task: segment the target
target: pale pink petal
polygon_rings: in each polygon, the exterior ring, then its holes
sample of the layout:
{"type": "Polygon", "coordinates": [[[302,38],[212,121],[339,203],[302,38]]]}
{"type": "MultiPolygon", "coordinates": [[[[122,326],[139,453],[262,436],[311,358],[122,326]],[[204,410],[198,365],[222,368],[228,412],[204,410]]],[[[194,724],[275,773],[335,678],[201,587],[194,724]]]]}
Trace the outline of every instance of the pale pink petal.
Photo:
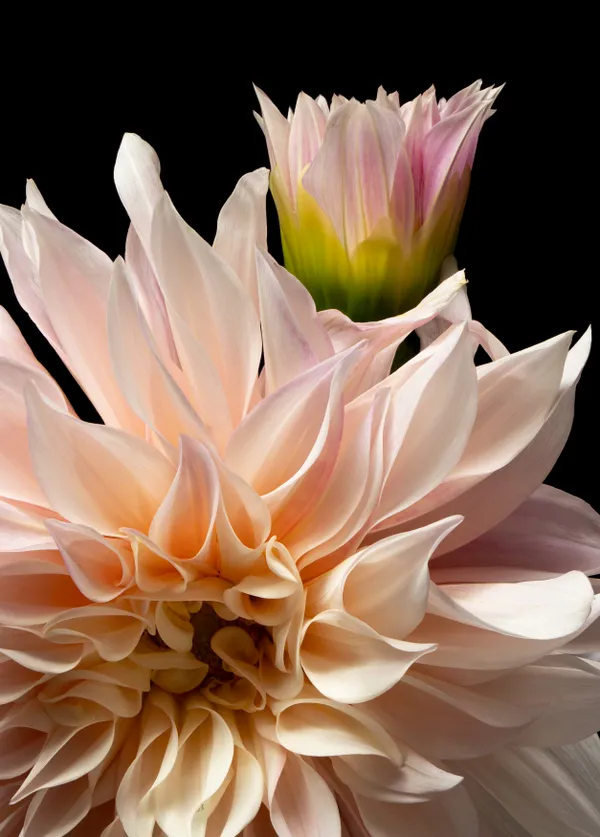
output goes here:
{"type": "Polygon", "coordinates": [[[25,249],[23,241],[23,222],[21,212],[10,207],[0,206],[0,250],[18,302],[61,358],[65,361],[65,354],[46,309],[38,276],[33,263],[25,249]]]}
{"type": "Polygon", "coordinates": [[[115,376],[131,407],[141,419],[174,446],[178,444],[179,436],[184,433],[202,438],[209,439],[207,430],[179,386],[160,359],[151,334],[134,299],[131,288],[131,279],[124,262],[118,258],[114,269],[108,305],[108,331],[111,356],[115,376]]]}
{"type": "Polygon", "coordinates": [[[111,367],[108,344],[106,316],[112,264],[109,258],[90,243],[57,221],[30,210],[24,210],[24,217],[35,242],[36,262],[46,310],[63,348],[67,365],[105,421],[139,434],[143,432],[142,423],[131,411],[117,385],[111,367]]]}
{"type": "Polygon", "coordinates": [[[254,303],[255,308],[258,312],[258,300],[255,255],[255,247],[267,250],[266,203],[266,195],[268,188],[268,169],[260,168],[241,177],[233,192],[224,205],[219,214],[213,248],[234,271],[240,279],[254,303]]]}
{"type": "MultiPolygon", "coordinates": [[[[359,809],[368,829],[369,837],[389,837],[393,834],[400,834],[412,837],[482,837],[478,823],[478,815],[475,807],[466,792],[461,786],[438,796],[432,801],[414,805],[402,805],[379,801],[360,796],[357,801],[359,809]]],[[[521,837],[511,833],[510,837],[521,837]]]]}
{"type": "Polygon", "coordinates": [[[26,387],[34,385],[47,400],[59,409],[66,411],[68,407],[62,392],[49,375],[43,371],[11,361],[0,359],[0,496],[44,507],[49,505],[43,490],[39,484],[31,463],[27,430],[26,409],[24,394],[26,387]]]}
{"type": "Polygon", "coordinates": [[[247,481],[267,502],[272,514],[279,513],[282,521],[277,529],[280,536],[299,520],[314,501],[319,487],[324,485],[334,464],[340,441],[343,418],[342,411],[343,405],[341,389],[351,367],[357,360],[358,349],[323,362],[272,394],[257,406],[232,436],[225,457],[226,464],[247,481]]]}
{"type": "Polygon", "coordinates": [[[258,292],[260,308],[267,395],[290,382],[303,373],[334,354],[330,341],[323,327],[317,318],[314,302],[306,290],[297,279],[282,268],[265,252],[257,251],[258,292]]]}
{"type": "Polygon", "coordinates": [[[461,458],[470,438],[477,411],[477,383],[471,355],[468,333],[462,325],[448,330],[440,339],[439,346],[428,361],[422,364],[392,395],[386,423],[389,427],[385,443],[389,464],[389,471],[377,512],[375,523],[397,514],[404,508],[408,508],[440,483],[461,458]]]}
{"type": "Polygon", "coordinates": [[[326,117],[322,110],[314,100],[302,91],[298,96],[291,124],[288,154],[292,201],[295,203],[297,199],[297,193],[304,171],[314,159],[318,152],[326,131],[326,117]]]}
{"type": "Polygon", "coordinates": [[[510,515],[492,529],[454,551],[447,553],[435,564],[436,568],[509,567],[519,567],[551,573],[564,571],[565,567],[591,574],[600,573],[600,554],[598,548],[600,536],[600,516],[591,506],[579,498],[547,485],[542,485],[510,515]]]}
{"type": "Polygon", "coordinates": [[[171,372],[172,365],[180,366],[164,297],[149,259],[149,254],[144,248],[133,226],[130,226],[126,240],[125,253],[125,261],[130,272],[131,283],[133,294],[156,344],[160,357],[171,372]]]}
{"type": "MultiPolygon", "coordinates": [[[[498,810],[496,814],[497,827],[503,830],[516,820],[526,834],[563,837],[568,834],[595,837],[600,819],[600,806],[597,789],[600,778],[600,739],[595,735],[579,743],[546,750],[534,748],[505,749],[491,755],[459,764],[470,780],[468,787],[480,784],[507,812],[506,823],[498,810]]],[[[485,805],[482,809],[482,819],[487,818],[485,805]]]]}
{"type": "Polygon", "coordinates": [[[517,736],[538,714],[535,708],[517,705],[509,701],[490,695],[479,694],[476,689],[449,683],[413,669],[395,686],[369,704],[369,710],[400,745],[405,742],[420,754],[434,761],[444,758],[469,758],[491,752],[512,742],[517,736]]]}
{"type": "Polygon", "coordinates": [[[362,796],[389,802],[410,803],[422,802],[439,793],[444,794],[459,784],[462,776],[452,774],[433,764],[402,743],[403,762],[399,767],[377,756],[350,756],[333,760],[332,764],[336,774],[351,789],[362,796]]]}
{"type": "Polygon", "coordinates": [[[326,783],[313,768],[302,759],[289,752],[273,787],[269,787],[269,803],[272,824],[278,837],[341,837],[341,826],[338,808],[334,797],[326,783]]]}
{"type": "Polygon", "coordinates": [[[303,178],[303,183],[332,221],[339,239],[351,254],[357,245],[371,234],[379,222],[389,214],[390,192],[405,127],[399,116],[389,110],[361,104],[353,100],[339,108],[328,120],[324,138],[318,153],[303,178]]]}
{"type": "Polygon", "coordinates": [[[57,411],[44,400],[34,388],[28,393],[28,412],[29,434],[33,462],[38,479],[54,509],[73,522],[89,526],[104,534],[117,534],[121,526],[135,526],[143,530],[149,525],[174,476],[174,469],[170,462],[147,443],[118,429],[86,423],[57,411]]]}
{"type": "MultiPolygon", "coordinates": [[[[497,471],[485,469],[486,455],[481,456],[479,469],[472,471],[465,482],[448,480],[415,508],[415,512],[430,505],[436,509],[410,520],[410,528],[450,514],[463,514],[465,521],[441,546],[440,553],[452,550],[488,531],[512,512],[540,485],[554,464],[564,445],[572,423],[575,388],[590,349],[590,336],[588,331],[569,352],[558,391],[548,413],[536,430],[530,425],[533,436],[530,442],[520,449],[523,438],[517,431],[511,438],[518,442],[514,458],[497,471]]],[[[500,434],[498,451],[503,451],[502,434],[500,434]]],[[[510,452],[510,435],[509,444],[503,448],[506,454],[510,452]]]]}
{"type": "Polygon", "coordinates": [[[289,165],[289,152],[290,124],[264,92],[255,86],[255,90],[263,117],[259,121],[266,138],[272,172],[277,174],[283,183],[287,196],[291,201],[293,193],[289,165]]]}
{"type": "MultiPolygon", "coordinates": [[[[152,227],[152,252],[158,279],[168,304],[186,325],[212,362],[220,377],[231,414],[231,420],[234,426],[240,422],[248,408],[260,360],[261,348],[259,323],[251,298],[234,272],[200,236],[187,225],[175,210],[165,194],[155,209],[152,227]]],[[[179,336],[176,325],[172,322],[176,344],[179,336]]]]}
{"type": "Polygon", "coordinates": [[[407,639],[417,642],[431,642],[434,636],[439,644],[425,662],[430,665],[477,669],[506,669],[535,661],[563,645],[583,627],[590,613],[593,601],[593,591],[586,577],[578,572],[571,572],[559,577],[516,583],[482,583],[445,585],[439,588],[432,586],[430,594],[429,614],[407,639]]]}
{"type": "Polygon", "coordinates": [[[160,163],[154,149],[136,134],[126,133],[123,138],[116,159],[114,177],[117,190],[134,228],[147,254],[151,254],[150,239],[151,226],[154,210],[164,191],[160,178],[160,163]]]}
{"type": "Polygon", "coordinates": [[[521,731],[515,742],[520,745],[548,747],[574,743],[596,732],[600,727],[600,664],[564,654],[550,656],[534,665],[523,667],[494,680],[474,687],[479,694],[488,695],[501,700],[508,700],[518,705],[535,708],[537,718],[521,731]]]}
{"type": "Polygon", "coordinates": [[[286,544],[296,559],[304,580],[308,581],[340,563],[362,539],[362,534],[369,526],[369,522],[380,496],[384,472],[383,427],[388,401],[388,393],[380,392],[371,400],[346,408],[341,444],[332,475],[308,514],[304,514],[292,531],[286,534],[286,544]]]}

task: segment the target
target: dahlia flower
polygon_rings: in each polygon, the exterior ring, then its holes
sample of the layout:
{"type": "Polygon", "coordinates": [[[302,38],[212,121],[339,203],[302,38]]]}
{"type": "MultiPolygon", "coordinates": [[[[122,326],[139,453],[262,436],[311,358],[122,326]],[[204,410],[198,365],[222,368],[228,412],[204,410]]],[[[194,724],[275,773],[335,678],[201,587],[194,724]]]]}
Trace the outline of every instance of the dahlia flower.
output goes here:
{"type": "Polygon", "coordinates": [[[363,103],[335,95],[329,105],[322,95],[314,99],[302,92],[287,120],[264,93],[257,89],[262,116],[258,118],[266,137],[271,166],[271,188],[278,211],[286,267],[307,285],[319,307],[335,307],[356,318],[369,319],[413,308],[437,283],[443,259],[452,253],[466,197],[478,138],[484,121],[493,113],[492,105],[501,88],[482,88],[480,80],[448,99],[438,101],[433,87],[412,101],[400,105],[397,93],[388,94],[380,87],[376,99],[363,103]]]}
{"type": "Polygon", "coordinates": [[[5,312],[0,321],[0,704],[0,835],[6,837],[447,837],[598,834],[600,665],[582,656],[597,651],[600,600],[587,576],[600,570],[599,518],[584,502],[542,484],[570,430],[575,387],[589,349],[589,334],[574,343],[570,332],[513,354],[466,313],[463,275],[455,273],[404,315],[361,325],[336,311],[318,313],[305,287],[266,254],[264,202],[268,173],[261,169],[242,178],[219,216],[216,240],[208,245],[180,218],[160,182],[157,156],[140,138],[126,135],[116,163],[116,186],[132,221],[124,256],[114,262],[55,218],[31,182],[21,212],[2,207],[2,251],[18,299],[92,400],[105,424],[81,421],[5,312]],[[422,352],[390,374],[396,346],[418,327],[424,336],[422,352]],[[491,357],[477,366],[473,355],[480,344],[491,357]]]}

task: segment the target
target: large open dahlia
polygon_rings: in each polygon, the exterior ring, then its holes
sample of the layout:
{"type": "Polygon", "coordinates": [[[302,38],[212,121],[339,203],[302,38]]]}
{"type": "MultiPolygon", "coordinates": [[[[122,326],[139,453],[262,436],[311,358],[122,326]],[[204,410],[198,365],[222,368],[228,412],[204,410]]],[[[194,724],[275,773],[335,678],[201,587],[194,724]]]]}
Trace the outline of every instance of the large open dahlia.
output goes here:
{"type": "Polygon", "coordinates": [[[379,323],[357,324],[335,311],[317,313],[307,290],[267,255],[264,211],[265,169],[243,177],[221,213],[212,248],[181,219],[161,186],[156,155],[140,138],[128,134],[119,152],[115,182],[132,222],[124,259],[111,259],[56,220],[32,183],[22,212],[2,207],[2,252],[18,298],[94,403],[105,425],[82,422],[5,314],[0,321],[0,837],[428,837],[598,835],[597,783],[600,775],[600,664],[577,655],[599,650],[598,600],[587,576],[600,569],[598,517],[584,502],[542,484],[569,432],[576,383],[590,346],[586,335],[570,348],[570,332],[512,355],[468,313],[461,274],[451,276],[411,312],[379,323]],[[424,346],[417,356],[390,374],[397,345],[418,327],[424,346]],[[480,344],[491,358],[477,366],[473,355],[480,344]]]}

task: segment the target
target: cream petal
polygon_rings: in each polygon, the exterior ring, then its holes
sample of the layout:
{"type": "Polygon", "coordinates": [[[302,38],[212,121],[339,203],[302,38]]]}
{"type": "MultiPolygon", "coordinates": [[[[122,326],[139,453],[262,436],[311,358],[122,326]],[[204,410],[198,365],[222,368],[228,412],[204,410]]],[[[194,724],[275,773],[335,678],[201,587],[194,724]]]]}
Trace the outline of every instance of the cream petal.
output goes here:
{"type": "Polygon", "coordinates": [[[258,313],[257,277],[255,259],[255,247],[267,250],[266,197],[268,189],[269,172],[265,167],[241,176],[232,194],[221,209],[217,221],[217,229],[212,248],[235,272],[242,282],[258,313]]]}
{"type": "Polygon", "coordinates": [[[152,692],[147,699],[142,716],[140,734],[137,750],[119,785],[116,796],[116,809],[124,830],[128,837],[153,837],[156,820],[156,813],[154,803],[154,791],[170,774],[176,762],[179,748],[179,739],[176,723],[176,704],[165,692],[152,692]]]}
{"type": "Polygon", "coordinates": [[[114,374],[131,407],[142,420],[173,445],[177,446],[179,436],[183,433],[208,440],[208,432],[180,387],[158,356],[158,350],[133,296],[130,279],[124,261],[117,259],[113,272],[108,303],[108,336],[114,374]]]}
{"type": "Polygon", "coordinates": [[[194,558],[200,561],[208,561],[212,552],[217,511],[220,499],[220,489],[217,470],[207,449],[199,442],[185,436],[180,439],[180,453],[178,469],[172,484],[153,518],[148,535],[161,549],[178,558],[194,558]]]}
{"type": "Polygon", "coordinates": [[[84,422],[56,411],[33,388],[28,391],[28,415],[30,447],[37,477],[54,509],[73,522],[88,525],[105,534],[117,534],[121,526],[137,527],[143,530],[148,526],[173,477],[173,468],[170,462],[147,443],[118,429],[84,422]]]}
{"type": "Polygon", "coordinates": [[[498,631],[507,635],[542,640],[568,636],[578,630],[589,616],[593,600],[593,590],[587,578],[581,573],[573,571],[559,577],[518,583],[470,584],[446,584],[441,587],[431,587],[428,611],[433,614],[485,629],[498,631]]]}
{"type": "Polygon", "coordinates": [[[258,762],[248,751],[240,747],[236,747],[228,784],[214,811],[210,815],[207,826],[206,837],[236,837],[253,821],[261,806],[264,788],[264,783],[262,771],[258,762]]]}
{"type": "Polygon", "coordinates": [[[24,217],[35,239],[37,266],[46,309],[63,348],[68,366],[106,423],[126,429],[139,435],[143,434],[143,423],[130,409],[116,383],[110,362],[106,320],[107,305],[112,267],[109,258],[90,243],[55,220],[30,210],[24,210],[24,217]]]}
{"type": "Polygon", "coordinates": [[[230,730],[219,714],[202,705],[195,705],[193,699],[187,706],[180,734],[179,752],[167,778],[153,792],[152,799],[157,823],[168,837],[195,837],[193,826],[195,814],[219,789],[227,777],[234,756],[234,746],[230,730]]]}
{"type": "Polygon", "coordinates": [[[436,645],[419,645],[383,637],[363,622],[340,610],[325,610],[309,621],[305,627],[300,656],[303,669],[315,687],[326,697],[343,704],[356,704],[371,700],[389,689],[402,678],[411,665],[424,655],[434,649],[436,645]]]}
{"type": "MultiPolygon", "coordinates": [[[[532,837],[563,837],[567,834],[576,834],[582,837],[595,837],[600,819],[600,808],[597,791],[599,778],[600,740],[595,735],[579,743],[546,750],[534,748],[505,749],[491,755],[459,764],[473,782],[481,785],[506,810],[508,823],[514,820],[532,837]]],[[[485,818],[485,808],[482,813],[485,818]]]]}
{"type": "MultiPolygon", "coordinates": [[[[233,271],[202,238],[185,223],[165,194],[155,209],[152,226],[152,248],[158,279],[168,304],[184,322],[212,362],[222,382],[234,426],[238,424],[246,413],[253,389],[261,355],[261,344],[259,322],[250,297],[233,271]],[[231,322],[236,322],[236,328],[231,328],[231,322]]],[[[178,339],[177,328],[173,327],[176,344],[178,339]]]]}
{"type": "Polygon", "coordinates": [[[301,695],[292,701],[278,703],[273,707],[277,717],[276,730],[277,739],[287,750],[306,756],[376,755],[386,758],[397,764],[402,764],[402,755],[388,733],[372,716],[361,710],[347,705],[337,705],[333,702],[319,697],[305,697],[301,695]]]}
{"type": "Polygon", "coordinates": [[[106,539],[89,527],[52,520],[47,520],[46,525],[60,551],[71,578],[86,598],[98,602],[107,602],[117,597],[133,582],[133,557],[127,543],[116,539],[106,539]]]}

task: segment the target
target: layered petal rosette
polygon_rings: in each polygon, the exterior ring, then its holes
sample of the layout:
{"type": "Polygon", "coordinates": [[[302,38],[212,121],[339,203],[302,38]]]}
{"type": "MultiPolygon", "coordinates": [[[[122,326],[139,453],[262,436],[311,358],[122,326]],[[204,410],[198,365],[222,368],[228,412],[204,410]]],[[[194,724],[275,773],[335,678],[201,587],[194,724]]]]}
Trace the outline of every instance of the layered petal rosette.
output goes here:
{"type": "Polygon", "coordinates": [[[265,170],[244,176],[220,214],[215,243],[208,245],[182,219],[161,186],[157,156],[139,137],[127,135],[118,154],[115,182],[132,221],[124,258],[115,262],[56,220],[31,182],[23,210],[2,209],[2,250],[16,295],[96,406],[104,424],[84,423],[33,355],[6,313],[0,319],[0,790],[1,837],[352,837],[594,834],[598,822],[597,783],[600,748],[592,735],[600,724],[600,665],[581,656],[598,649],[598,600],[588,576],[600,569],[598,516],[581,501],[542,484],[569,433],[575,387],[589,349],[589,334],[574,344],[569,332],[512,355],[465,311],[462,273],[450,277],[409,312],[384,321],[356,324],[337,311],[318,313],[305,287],[265,253],[265,170]],[[397,347],[415,328],[423,333],[423,351],[390,374],[397,347]],[[491,358],[478,366],[473,357],[481,344],[491,358]]]}
{"type": "Polygon", "coordinates": [[[479,80],[447,100],[437,100],[434,88],[401,105],[397,93],[388,94],[380,87],[376,99],[363,102],[335,95],[329,104],[322,95],[314,99],[302,92],[286,119],[262,91],[257,91],[262,115],[258,117],[265,134],[271,165],[271,187],[278,212],[286,267],[307,285],[319,308],[337,308],[359,320],[404,312],[414,306],[438,283],[443,260],[452,253],[466,197],[477,143],[483,123],[493,113],[492,106],[500,88],[483,88],[479,80]]]}

